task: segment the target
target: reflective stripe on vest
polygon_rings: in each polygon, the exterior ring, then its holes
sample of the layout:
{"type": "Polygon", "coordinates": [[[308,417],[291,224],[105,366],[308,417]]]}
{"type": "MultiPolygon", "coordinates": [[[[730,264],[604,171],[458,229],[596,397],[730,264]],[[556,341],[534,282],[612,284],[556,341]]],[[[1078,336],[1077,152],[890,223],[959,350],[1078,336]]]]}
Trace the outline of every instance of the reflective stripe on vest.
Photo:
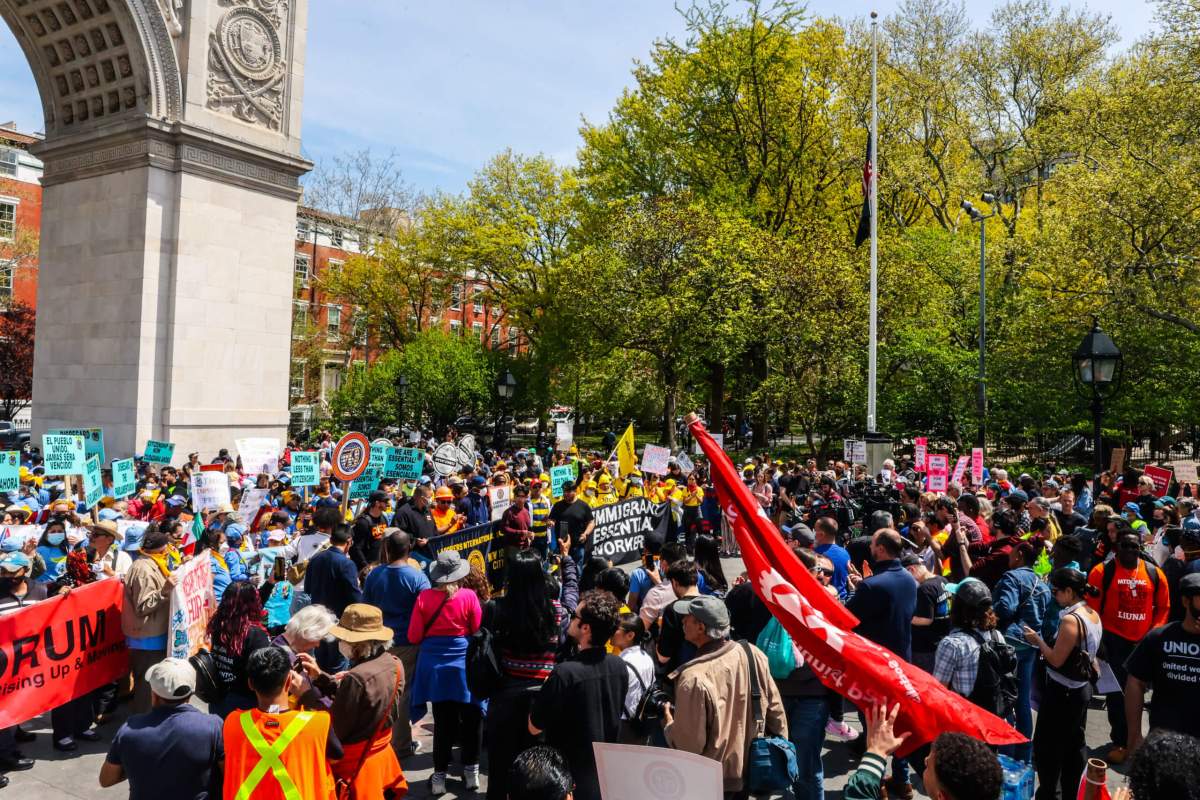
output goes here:
{"type": "Polygon", "coordinates": [[[249,743],[259,755],[260,760],[246,777],[238,791],[235,800],[248,800],[269,769],[279,783],[286,800],[304,800],[283,764],[280,757],[292,741],[315,715],[313,712],[300,712],[273,744],[269,744],[255,725],[250,711],[246,711],[241,714],[240,723],[249,743]]]}

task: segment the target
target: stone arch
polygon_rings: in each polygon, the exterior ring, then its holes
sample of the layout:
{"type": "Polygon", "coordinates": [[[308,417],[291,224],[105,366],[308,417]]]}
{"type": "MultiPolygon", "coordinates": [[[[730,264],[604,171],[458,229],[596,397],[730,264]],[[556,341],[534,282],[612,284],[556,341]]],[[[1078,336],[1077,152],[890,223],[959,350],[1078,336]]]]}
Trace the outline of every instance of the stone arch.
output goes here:
{"type": "Polygon", "coordinates": [[[84,132],[118,119],[148,117],[173,122],[182,118],[182,81],[174,39],[181,31],[171,0],[0,0],[0,13],[24,51],[39,90],[43,108],[47,141],[84,132]]]}

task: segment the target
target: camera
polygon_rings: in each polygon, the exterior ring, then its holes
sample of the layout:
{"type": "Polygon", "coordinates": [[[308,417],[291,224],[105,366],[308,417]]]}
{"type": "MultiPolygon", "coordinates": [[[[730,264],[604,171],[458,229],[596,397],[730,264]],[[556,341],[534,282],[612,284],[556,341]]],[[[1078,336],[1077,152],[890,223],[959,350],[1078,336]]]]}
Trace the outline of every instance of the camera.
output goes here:
{"type": "Polygon", "coordinates": [[[647,696],[644,702],[644,708],[643,717],[662,718],[666,706],[673,703],[673,694],[668,688],[657,684],[647,690],[647,696]]]}

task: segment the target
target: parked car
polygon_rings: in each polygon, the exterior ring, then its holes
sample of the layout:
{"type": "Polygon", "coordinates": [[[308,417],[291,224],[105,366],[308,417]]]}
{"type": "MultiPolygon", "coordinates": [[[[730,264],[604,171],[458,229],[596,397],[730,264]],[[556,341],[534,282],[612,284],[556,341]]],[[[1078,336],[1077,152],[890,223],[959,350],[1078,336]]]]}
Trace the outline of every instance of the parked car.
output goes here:
{"type": "Polygon", "coordinates": [[[0,449],[7,450],[22,450],[28,448],[30,444],[30,433],[28,429],[17,429],[11,421],[0,421],[0,449]]]}
{"type": "Polygon", "coordinates": [[[479,424],[475,418],[471,416],[461,416],[452,424],[454,428],[461,433],[467,433],[474,432],[479,429],[479,424]]]}
{"type": "Polygon", "coordinates": [[[530,418],[516,423],[515,428],[516,433],[521,434],[536,434],[538,430],[539,422],[538,418],[530,418]]]}

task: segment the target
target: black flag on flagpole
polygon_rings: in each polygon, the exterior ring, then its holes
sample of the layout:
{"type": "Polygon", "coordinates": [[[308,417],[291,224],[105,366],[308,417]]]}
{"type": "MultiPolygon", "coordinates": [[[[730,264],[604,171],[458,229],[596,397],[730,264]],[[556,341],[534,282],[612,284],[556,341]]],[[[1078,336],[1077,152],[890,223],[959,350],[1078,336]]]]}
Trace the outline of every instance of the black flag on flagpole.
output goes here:
{"type": "Polygon", "coordinates": [[[873,164],[873,155],[871,145],[871,138],[869,134],[867,140],[866,155],[863,170],[862,182],[863,202],[855,242],[856,248],[870,238],[871,216],[871,183],[874,177],[873,164]]]}

